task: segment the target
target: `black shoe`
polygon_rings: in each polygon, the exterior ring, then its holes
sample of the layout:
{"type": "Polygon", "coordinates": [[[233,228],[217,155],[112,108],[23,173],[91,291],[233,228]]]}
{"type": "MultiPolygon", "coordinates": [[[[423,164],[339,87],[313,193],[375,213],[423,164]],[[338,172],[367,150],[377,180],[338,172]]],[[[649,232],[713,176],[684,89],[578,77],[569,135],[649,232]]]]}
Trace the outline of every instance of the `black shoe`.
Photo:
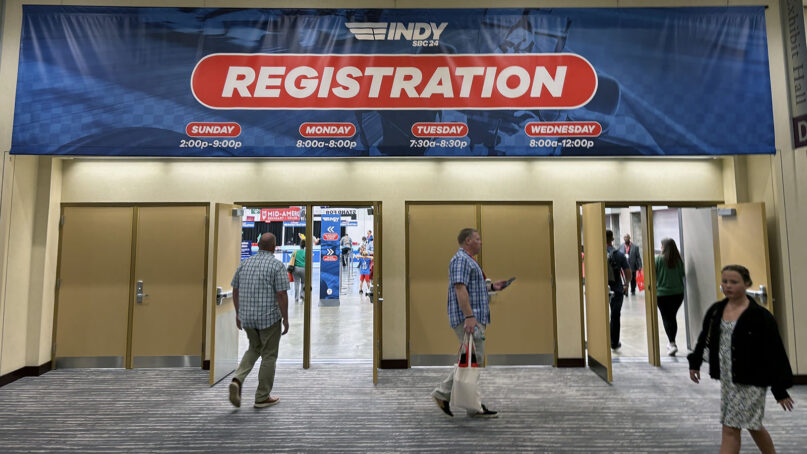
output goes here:
{"type": "Polygon", "coordinates": [[[448,401],[446,401],[434,396],[432,396],[434,400],[437,405],[443,412],[445,414],[450,417],[453,417],[453,413],[451,411],[450,406],[448,401]]]}
{"type": "Polygon", "coordinates": [[[360,289],[359,293],[361,294],[359,295],[363,294],[363,290],[360,289]]]}
{"type": "Polygon", "coordinates": [[[471,417],[478,418],[496,418],[498,417],[498,413],[497,411],[489,410],[483,403],[482,408],[482,412],[478,412],[471,415],[471,417]]]}
{"type": "Polygon", "coordinates": [[[615,347],[613,346],[611,347],[612,351],[617,352],[618,352],[622,345],[622,344],[620,341],[615,347]]]}

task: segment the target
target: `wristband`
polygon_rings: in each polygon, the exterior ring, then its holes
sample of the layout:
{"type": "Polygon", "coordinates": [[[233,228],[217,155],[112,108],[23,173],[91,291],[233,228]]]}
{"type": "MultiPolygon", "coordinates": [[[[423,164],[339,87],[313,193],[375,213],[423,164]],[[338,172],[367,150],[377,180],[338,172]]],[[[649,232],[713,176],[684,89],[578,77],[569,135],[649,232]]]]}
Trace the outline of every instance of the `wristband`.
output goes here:
{"type": "Polygon", "coordinates": [[[470,315],[465,317],[466,320],[471,318],[475,318],[475,316],[474,315],[470,315]]]}

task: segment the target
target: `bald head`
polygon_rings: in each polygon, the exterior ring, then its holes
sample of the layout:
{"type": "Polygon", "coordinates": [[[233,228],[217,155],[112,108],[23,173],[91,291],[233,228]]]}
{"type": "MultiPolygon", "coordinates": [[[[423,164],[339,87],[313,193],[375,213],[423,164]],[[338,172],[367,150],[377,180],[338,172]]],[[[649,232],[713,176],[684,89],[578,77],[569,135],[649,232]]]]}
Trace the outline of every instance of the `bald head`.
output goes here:
{"type": "Polygon", "coordinates": [[[258,242],[258,246],[260,250],[266,250],[264,251],[274,252],[276,247],[276,238],[274,234],[270,233],[265,233],[261,235],[261,236],[258,242]]]}

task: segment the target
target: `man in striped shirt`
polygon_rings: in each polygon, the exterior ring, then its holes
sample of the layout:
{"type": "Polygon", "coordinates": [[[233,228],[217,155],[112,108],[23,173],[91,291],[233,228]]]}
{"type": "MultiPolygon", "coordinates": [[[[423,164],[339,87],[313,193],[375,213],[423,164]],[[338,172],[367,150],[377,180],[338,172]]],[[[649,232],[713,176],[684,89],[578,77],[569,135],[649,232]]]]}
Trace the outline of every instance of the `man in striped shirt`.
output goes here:
{"type": "MultiPolygon", "coordinates": [[[[449,282],[447,306],[450,325],[461,343],[466,333],[474,335],[475,328],[479,333],[473,337],[475,355],[481,365],[484,356],[484,334],[486,326],[490,321],[490,312],[488,291],[503,289],[507,285],[504,280],[489,283],[474,256],[481,252],[482,243],[480,235],[476,229],[467,228],[460,231],[458,237],[459,249],[450,261],[449,270],[449,282]]],[[[453,382],[454,370],[446,378],[431,394],[440,409],[448,416],[453,416],[449,404],[453,382]]],[[[469,412],[469,416],[490,418],[497,417],[498,412],[490,410],[483,404],[480,412],[469,412]]]]}
{"type": "Polygon", "coordinates": [[[259,250],[257,254],[244,260],[239,266],[232,280],[233,298],[237,316],[236,322],[238,329],[245,329],[249,342],[249,348],[242,359],[229,387],[230,402],[236,407],[240,407],[242,385],[259,357],[262,361],[260,366],[254,408],[261,408],[271,406],[277,403],[279,398],[270,396],[273,385],[280,337],[288,332],[288,298],[289,282],[286,267],[273,255],[276,248],[276,237],[270,233],[264,233],[258,241],[259,250]]]}

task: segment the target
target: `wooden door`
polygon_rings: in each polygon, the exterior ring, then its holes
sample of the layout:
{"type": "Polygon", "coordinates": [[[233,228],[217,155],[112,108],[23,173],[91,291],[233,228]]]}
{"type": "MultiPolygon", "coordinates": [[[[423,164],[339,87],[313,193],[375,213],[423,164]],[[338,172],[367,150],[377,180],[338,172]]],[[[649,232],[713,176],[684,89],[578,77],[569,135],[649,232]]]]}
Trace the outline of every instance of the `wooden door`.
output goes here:
{"type": "Polygon", "coordinates": [[[643,269],[645,274],[645,291],[644,295],[645,299],[646,329],[648,357],[648,362],[652,365],[660,367],[661,363],[659,336],[658,311],[655,282],[656,284],[655,268],[653,220],[653,214],[651,206],[643,206],[640,208],[641,214],[641,227],[645,246],[642,251],[643,255],[642,260],[644,265],[643,269]]]}
{"type": "Polygon", "coordinates": [[[450,260],[459,248],[456,237],[462,228],[477,228],[476,207],[471,204],[410,204],[408,208],[407,221],[408,287],[409,315],[408,323],[409,331],[409,357],[411,366],[446,365],[455,360],[459,342],[449,325],[447,312],[448,268],[450,260]]]}
{"type": "Polygon", "coordinates": [[[61,228],[59,268],[57,279],[57,300],[54,330],[53,359],[55,368],[76,367],[125,367],[129,321],[132,229],[134,211],[132,207],[91,207],[67,206],[62,209],[63,221],[61,228]]]}
{"type": "Polygon", "coordinates": [[[374,224],[374,244],[373,295],[374,301],[373,324],[373,382],[375,385],[378,381],[378,369],[381,356],[381,334],[382,308],[384,300],[383,296],[382,263],[383,238],[382,207],[381,202],[377,202],[373,204],[374,224]]]}
{"type": "Polygon", "coordinates": [[[748,290],[757,292],[754,298],[773,313],[773,295],[771,291],[770,265],[767,232],[767,222],[764,203],[754,203],[730,204],[718,205],[717,219],[719,242],[719,258],[716,268],[718,287],[718,298],[724,297],[719,291],[719,277],[721,268],[732,263],[742,265],[749,269],[755,287],[748,290]]]}
{"type": "Polygon", "coordinates": [[[214,296],[214,302],[211,317],[212,322],[211,343],[210,382],[211,386],[223,379],[237,368],[239,360],[238,355],[238,346],[239,332],[236,325],[237,316],[232,297],[232,288],[230,284],[233,276],[240,263],[240,256],[242,224],[241,207],[237,205],[223,204],[217,203],[215,206],[213,268],[213,283],[211,291],[214,296]]]}
{"type": "Polygon", "coordinates": [[[555,338],[555,318],[552,275],[552,265],[550,209],[548,205],[526,205],[482,204],[481,209],[481,219],[480,232],[483,243],[481,258],[482,267],[489,278],[494,280],[517,278],[510,287],[491,296],[491,322],[486,331],[486,364],[529,365],[554,364],[556,355],[555,338]]]}
{"type": "Polygon", "coordinates": [[[202,341],[206,272],[207,218],[207,206],[152,206],[136,208],[136,218],[134,290],[135,300],[132,317],[131,367],[201,367],[202,341]],[[142,283],[142,288],[138,288],[138,283],[142,283]],[[138,299],[137,293],[144,295],[138,299]]]}
{"type": "Polygon", "coordinates": [[[609,291],[607,279],[607,263],[605,232],[605,209],[603,203],[591,203],[582,205],[582,232],[585,255],[584,260],[586,276],[584,292],[588,366],[598,375],[609,383],[613,381],[610,341],[609,306],[609,291]]]}

